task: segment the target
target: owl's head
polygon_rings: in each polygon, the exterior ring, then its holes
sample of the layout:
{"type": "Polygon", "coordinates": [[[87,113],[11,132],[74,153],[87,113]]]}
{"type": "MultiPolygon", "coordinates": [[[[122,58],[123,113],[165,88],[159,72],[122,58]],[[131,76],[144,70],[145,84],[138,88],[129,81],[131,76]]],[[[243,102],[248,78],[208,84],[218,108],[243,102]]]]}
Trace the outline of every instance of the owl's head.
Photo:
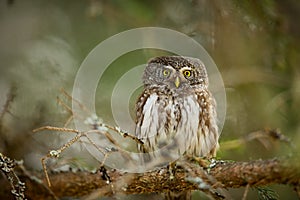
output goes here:
{"type": "Polygon", "coordinates": [[[196,58],[177,56],[163,56],[161,57],[157,57],[150,60],[144,71],[143,77],[143,81],[145,86],[151,86],[166,87],[172,90],[181,91],[198,88],[208,88],[208,78],[205,66],[200,60],[196,58]]]}

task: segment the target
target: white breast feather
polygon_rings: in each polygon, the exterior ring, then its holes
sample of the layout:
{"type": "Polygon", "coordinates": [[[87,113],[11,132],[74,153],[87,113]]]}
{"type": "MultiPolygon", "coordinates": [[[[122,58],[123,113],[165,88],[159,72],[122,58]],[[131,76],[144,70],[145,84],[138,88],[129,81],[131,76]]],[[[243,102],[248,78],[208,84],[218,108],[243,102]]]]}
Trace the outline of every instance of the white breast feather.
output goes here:
{"type": "Polygon", "coordinates": [[[149,96],[146,102],[143,109],[143,115],[144,115],[142,124],[140,124],[139,137],[142,138],[148,138],[146,144],[146,148],[153,147],[159,143],[165,142],[168,137],[172,137],[169,139],[174,139],[174,141],[167,141],[170,142],[176,142],[179,153],[182,154],[188,149],[187,153],[193,155],[206,156],[215,141],[208,141],[208,144],[206,141],[199,125],[207,129],[204,124],[199,124],[199,116],[202,111],[197,101],[197,97],[193,95],[180,99],[181,104],[177,98],[174,103],[169,99],[165,108],[158,102],[158,95],[154,93],[149,96]],[[167,120],[167,116],[166,111],[170,110],[171,118],[171,125],[170,127],[178,125],[177,132],[173,133],[166,133],[164,127],[167,120]],[[181,121],[177,124],[175,117],[176,105],[181,105],[181,121]]]}
{"type": "Polygon", "coordinates": [[[198,131],[199,120],[200,108],[199,104],[197,103],[196,96],[188,96],[183,99],[183,107],[186,109],[181,109],[181,120],[179,124],[178,130],[176,134],[176,140],[178,140],[179,141],[180,151],[181,154],[191,147],[196,147],[196,143],[198,143],[198,139],[199,139],[197,135],[198,131]]]}

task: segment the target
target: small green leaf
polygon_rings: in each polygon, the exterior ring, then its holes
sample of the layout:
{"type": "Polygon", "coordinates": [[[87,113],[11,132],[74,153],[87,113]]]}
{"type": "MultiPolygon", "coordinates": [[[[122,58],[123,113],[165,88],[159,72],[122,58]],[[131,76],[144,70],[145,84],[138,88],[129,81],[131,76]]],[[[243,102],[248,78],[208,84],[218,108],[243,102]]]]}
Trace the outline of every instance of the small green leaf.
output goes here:
{"type": "Polygon", "coordinates": [[[258,191],[259,200],[279,200],[279,196],[275,191],[268,187],[256,187],[257,193],[258,191]]]}

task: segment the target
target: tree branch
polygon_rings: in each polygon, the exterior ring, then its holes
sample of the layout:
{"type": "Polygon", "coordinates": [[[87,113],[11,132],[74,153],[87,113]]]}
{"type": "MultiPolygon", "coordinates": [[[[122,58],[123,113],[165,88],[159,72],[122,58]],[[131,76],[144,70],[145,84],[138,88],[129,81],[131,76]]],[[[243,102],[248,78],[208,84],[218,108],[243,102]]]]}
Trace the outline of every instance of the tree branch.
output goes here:
{"type": "MultiPolygon", "coordinates": [[[[130,174],[112,170],[107,171],[103,170],[93,173],[84,171],[72,172],[63,172],[50,174],[50,180],[52,184],[51,191],[46,188],[46,182],[38,182],[34,176],[19,170],[19,178],[26,183],[26,196],[35,199],[39,198],[48,199],[53,199],[53,193],[59,198],[64,197],[79,197],[92,195],[97,196],[111,196],[117,194],[163,193],[169,191],[203,190],[229,188],[235,188],[247,186],[262,186],[275,183],[280,184],[287,184],[299,189],[300,181],[300,162],[296,159],[271,159],[269,160],[259,160],[244,162],[215,161],[204,165],[194,160],[187,160],[179,161],[173,179],[170,179],[169,169],[166,167],[142,174],[130,174]]],[[[0,187],[9,190],[7,182],[1,180],[0,187]]],[[[36,176],[41,177],[40,173],[36,176]]]]}

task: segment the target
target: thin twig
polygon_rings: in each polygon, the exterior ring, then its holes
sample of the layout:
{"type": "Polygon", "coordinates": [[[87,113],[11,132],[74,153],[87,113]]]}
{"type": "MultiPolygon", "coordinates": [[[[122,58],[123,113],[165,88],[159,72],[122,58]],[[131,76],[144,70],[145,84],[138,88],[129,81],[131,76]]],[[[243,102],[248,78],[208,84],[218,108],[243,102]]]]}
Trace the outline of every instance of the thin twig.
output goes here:
{"type": "Polygon", "coordinates": [[[104,155],[104,157],[101,163],[101,166],[103,166],[110,153],[114,152],[111,150],[106,149],[106,151],[102,150],[88,135],[90,133],[95,133],[104,135],[109,141],[117,147],[116,149],[121,153],[127,157],[127,159],[131,159],[131,157],[126,153],[128,152],[122,151],[119,147],[120,145],[111,136],[108,132],[105,132],[97,130],[91,130],[84,132],[79,132],[78,130],[69,128],[64,128],[49,126],[44,126],[33,130],[34,133],[45,130],[56,131],[74,133],[76,134],[76,136],[66,143],[63,146],[56,150],[50,150],[47,155],[41,158],[42,167],[44,172],[47,183],[50,188],[51,184],[49,176],[47,171],[46,160],[49,158],[58,158],[63,151],[64,151],[76,142],[81,138],[84,137],[88,140],[90,144],[94,146],[98,151],[104,155]]]}
{"type": "Polygon", "coordinates": [[[10,105],[13,101],[16,95],[15,92],[16,89],[13,87],[9,89],[11,90],[8,92],[6,101],[3,107],[3,109],[0,114],[0,120],[2,120],[5,114],[5,113],[9,113],[11,114],[9,110],[10,105]]]}
{"type": "Polygon", "coordinates": [[[10,183],[11,191],[12,195],[18,200],[26,200],[25,193],[24,194],[26,187],[25,182],[21,181],[15,172],[15,167],[19,164],[14,160],[9,158],[0,153],[0,170],[5,176],[9,182],[10,183]]]}
{"type": "Polygon", "coordinates": [[[48,186],[51,187],[51,184],[47,170],[46,163],[45,164],[46,159],[53,157],[58,158],[62,152],[68,148],[77,141],[79,140],[82,135],[83,134],[77,133],[77,135],[68,142],[63,145],[62,147],[57,150],[53,150],[49,151],[49,153],[45,156],[41,158],[41,161],[42,165],[45,175],[48,186]]]}
{"type": "Polygon", "coordinates": [[[44,126],[33,130],[34,133],[41,131],[47,130],[54,131],[70,132],[73,133],[79,133],[79,131],[75,129],[67,128],[63,128],[51,126],[44,126]]]}
{"type": "Polygon", "coordinates": [[[72,115],[73,113],[72,109],[63,101],[58,97],[57,96],[57,101],[59,105],[60,105],[68,112],[72,115]]]}
{"type": "Polygon", "coordinates": [[[242,200],[246,200],[247,198],[248,193],[250,186],[251,185],[247,184],[244,191],[243,195],[242,200]]]}
{"type": "Polygon", "coordinates": [[[127,132],[122,130],[118,127],[111,126],[106,124],[101,124],[104,126],[109,129],[114,131],[118,133],[123,137],[125,138],[127,137],[131,139],[141,145],[144,145],[144,142],[140,139],[127,132]]]}
{"type": "Polygon", "coordinates": [[[87,108],[79,101],[70,95],[62,88],[61,87],[61,91],[63,95],[64,95],[69,99],[75,102],[79,105],[82,110],[88,113],[91,113],[88,108],[87,108]]]}

